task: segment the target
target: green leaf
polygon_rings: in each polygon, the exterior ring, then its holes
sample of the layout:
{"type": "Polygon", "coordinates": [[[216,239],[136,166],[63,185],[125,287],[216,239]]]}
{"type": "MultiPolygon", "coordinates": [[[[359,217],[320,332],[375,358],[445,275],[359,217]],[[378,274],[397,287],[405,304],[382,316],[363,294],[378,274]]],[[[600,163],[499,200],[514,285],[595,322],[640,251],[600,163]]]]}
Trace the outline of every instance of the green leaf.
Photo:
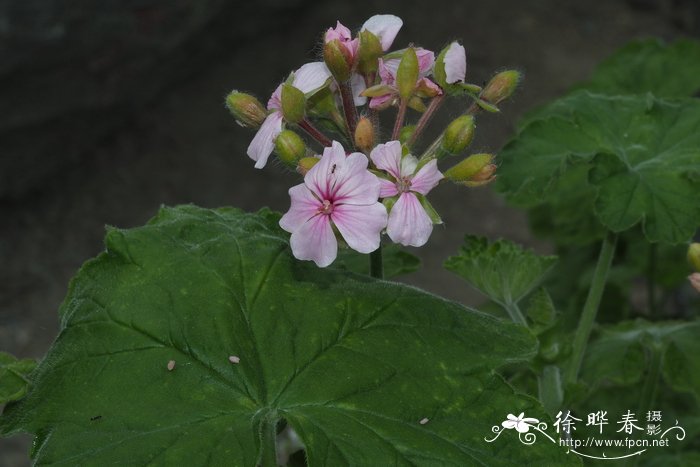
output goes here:
{"type": "Polygon", "coordinates": [[[700,353],[700,322],[678,322],[674,321],[650,323],[642,320],[636,320],[605,327],[597,338],[591,342],[584,363],[582,371],[583,379],[593,383],[607,380],[617,384],[629,385],[640,381],[647,366],[648,350],[653,349],[663,352],[663,362],[662,371],[665,380],[674,390],[693,393],[700,402],[700,361],[697,357],[700,353]]]}
{"type": "Polygon", "coordinates": [[[36,362],[31,359],[25,359],[19,360],[10,354],[4,352],[0,352],[0,404],[2,404],[22,398],[26,393],[29,387],[28,375],[36,366],[36,362]]]}
{"type": "Polygon", "coordinates": [[[596,93],[611,94],[643,94],[649,92],[658,97],[672,98],[693,96],[700,88],[700,43],[694,40],[683,39],[669,45],[658,39],[649,39],[629,43],[599,65],[590,80],[584,83],[580,87],[596,93]]]}
{"type": "Polygon", "coordinates": [[[234,209],[209,210],[186,206],[163,210],[148,226],[127,230],[109,230],[106,240],[107,251],[85,265],[74,279],[61,310],[61,333],[32,377],[33,387],[25,398],[8,406],[0,419],[0,434],[28,431],[37,435],[34,452],[36,465],[150,465],[256,465],[263,451],[261,436],[283,418],[303,439],[309,465],[514,465],[563,465],[577,461],[556,444],[542,441],[533,446],[522,446],[512,433],[493,444],[483,441],[509,412],[547,419],[536,400],[515,393],[493,369],[530,358],[537,349],[532,335],[525,330],[414,288],[294,260],[288,245],[288,235],[277,226],[278,215],[272,213],[246,214],[234,209]]]}
{"type": "Polygon", "coordinates": [[[583,91],[557,101],[540,115],[541,120],[532,121],[502,150],[497,187],[517,204],[531,207],[550,200],[550,187],[572,167],[589,164],[588,183],[592,188],[595,215],[602,225],[615,232],[622,232],[640,223],[648,241],[674,244],[688,241],[700,223],[700,131],[700,101],[693,99],[671,102],[656,99],[651,96],[602,96],[583,91]]]}
{"type": "Polygon", "coordinates": [[[505,307],[515,304],[540,284],[546,274],[556,261],[556,256],[539,256],[534,253],[506,240],[501,240],[491,243],[485,238],[467,235],[458,255],[447,258],[445,265],[447,269],[459,275],[473,286],[494,301],[505,307]]]}
{"type": "MultiPolygon", "coordinates": [[[[421,262],[418,257],[404,250],[397,244],[392,243],[383,246],[382,251],[384,271],[384,277],[390,278],[412,273],[419,270],[421,262]]],[[[334,264],[336,268],[345,269],[358,274],[369,275],[369,255],[365,254],[361,254],[348,248],[339,250],[338,258],[334,264]]]]}

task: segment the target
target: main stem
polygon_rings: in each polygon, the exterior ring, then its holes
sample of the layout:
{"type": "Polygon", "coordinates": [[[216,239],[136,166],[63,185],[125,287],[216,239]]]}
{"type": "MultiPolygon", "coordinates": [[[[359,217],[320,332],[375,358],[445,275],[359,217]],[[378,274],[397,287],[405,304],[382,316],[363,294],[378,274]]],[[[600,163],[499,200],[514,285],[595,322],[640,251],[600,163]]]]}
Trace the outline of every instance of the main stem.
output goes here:
{"type": "Polygon", "coordinates": [[[309,120],[305,118],[297,124],[308,133],[307,134],[317,141],[324,147],[329,147],[332,145],[332,141],[313,125],[309,120]]]}
{"type": "Polygon", "coordinates": [[[384,278],[382,249],[381,244],[374,252],[370,253],[370,275],[375,278],[382,279],[384,278]]]}
{"type": "Polygon", "coordinates": [[[587,344],[598,310],[605,285],[614,254],[617,238],[616,234],[609,232],[604,238],[591,285],[573,342],[572,359],[568,368],[566,381],[569,383],[576,383],[587,344]]]}
{"type": "Polygon", "coordinates": [[[407,111],[407,101],[402,98],[400,102],[398,111],[395,123],[392,134],[391,140],[398,140],[400,135],[400,131],[403,125],[405,116],[407,111]]]}
{"type": "Polygon", "coordinates": [[[267,419],[262,423],[261,442],[261,453],[259,465],[261,467],[278,467],[277,461],[276,440],[277,435],[276,422],[274,419],[267,419]]]}
{"type": "Polygon", "coordinates": [[[346,121],[349,140],[354,146],[354,138],[355,130],[357,126],[358,116],[356,107],[355,107],[353,94],[351,86],[349,82],[339,83],[339,88],[342,100],[343,109],[346,121]]]}

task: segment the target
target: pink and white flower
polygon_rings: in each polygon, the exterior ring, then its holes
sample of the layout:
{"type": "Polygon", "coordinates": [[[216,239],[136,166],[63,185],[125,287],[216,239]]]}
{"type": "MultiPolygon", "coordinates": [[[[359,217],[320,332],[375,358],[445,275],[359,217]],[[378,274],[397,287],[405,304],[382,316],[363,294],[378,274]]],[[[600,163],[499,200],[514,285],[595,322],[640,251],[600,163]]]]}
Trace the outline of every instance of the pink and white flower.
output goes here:
{"type": "MultiPolygon", "coordinates": [[[[381,80],[380,85],[386,86],[387,91],[385,94],[377,96],[371,98],[369,107],[382,109],[387,107],[396,103],[398,98],[398,89],[396,86],[396,78],[400,62],[400,58],[394,58],[386,60],[379,59],[378,70],[381,80]]],[[[434,82],[427,78],[433,67],[435,61],[435,57],[432,51],[422,48],[416,48],[415,50],[419,66],[419,77],[416,83],[416,91],[425,95],[438,95],[442,94],[442,90],[434,82]]]]}
{"type": "Polygon", "coordinates": [[[359,38],[352,39],[351,31],[341,23],[338,20],[335,28],[329,28],[324,35],[324,44],[337,39],[345,50],[353,63],[357,55],[357,51],[359,46],[359,38]]]}
{"type": "Polygon", "coordinates": [[[338,231],[349,247],[361,253],[369,253],[380,247],[380,234],[387,224],[387,210],[378,200],[380,192],[380,180],[367,170],[368,164],[367,156],[361,153],[346,154],[341,144],[334,140],[332,147],[326,148],[319,162],[311,168],[304,178],[304,183],[295,186],[290,189],[291,207],[279,222],[280,226],[291,234],[290,244],[295,258],[302,260],[312,260],[320,267],[326,267],[336,259],[338,246],[334,228],[338,231]]]}
{"type": "Polygon", "coordinates": [[[418,170],[418,160],[412,155],[402,156],[401,144],[397,140],[378,145],[372,150],[370,157],[376,167],[388,173],[392,179],[380,179],[381,186],[379,197],[383,198],[398,197],[390,212],[388,220],[387,233],[394,242],[409,246],[421,246],[425,244],[432,233],[433,223],[417,196],[426,195],[444,178],[437,168],[437,161],[433,159],[418,170]]]}
{"type": "MultiPolygon", "coordinates": [[[[247,155],[256,162],[255,167],[259,169],[265,166],[270,155],[273,151],[276,139],[283,129],[284,125],[281,109],[281,90],[282,84],[280,84],[273,93],[267,104],[267,109],[271,111],[248,146],[247,155]]],[[[307,95],[311,95],[323,87],[331,76],[329,70],[323,62],[312,62],[304,65],[293,73],[292,85],[307,95]]]]}
{"type": "Polygon", "coordinates": [[[453,84],[459,82],[464,82],[466,75],[466,55],[465,48],[456,41],[451,43],[447,51],[444,56],[444,67],[447,84],[453,84]]]}

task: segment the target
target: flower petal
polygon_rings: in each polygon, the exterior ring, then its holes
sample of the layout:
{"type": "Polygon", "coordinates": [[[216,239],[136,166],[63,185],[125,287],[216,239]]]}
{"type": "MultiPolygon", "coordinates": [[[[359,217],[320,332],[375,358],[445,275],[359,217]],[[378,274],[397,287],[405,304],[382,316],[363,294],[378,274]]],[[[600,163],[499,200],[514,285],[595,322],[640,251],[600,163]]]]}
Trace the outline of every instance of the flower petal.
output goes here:
{"type": "Polygon", "coordinates": [[[338,20],[335,28],[329,28],[326,32],[324,38],[324,42],[326,43],[336,39],[340,40],[342,42],[349,41],[351,38],[351,31],[341,23],[338,20]]]}
{"type": "Polygon", "coordinates": [[[283,215],[278,224],[285,230],[291,233],[297,230],[305,223],[318,213],[320,208],[322,207],[322,203],[312,193],[305,184],[302,183],[289,189],[289,194],[291,198],[291,205],[289,211],[283,215]]]}
{"type": "Polygon", "coordinates": [[[392,103],[394,99],[395,95],[393,94],[387,94],[382,96],[372,97],[370,100],[369,108],[374,109],[381,109],[388,108],[392,103]]]}
{"type": "Polygon", "coordinates": [[[361,153],[353,153],[346,157],[342,163],[337,165],[334,175],[333,187],[331,191],[332,200],[334,204],[342,203],[342,204],[365,205],[376,203],[378,199],[380,190],[380,183],[377,177],[367,170],[368,162],[367,157],[361,153]]]}
{"type": "Polygon", "coordinates": [[[524,423],[521,421],[517,422],[516,421],[515,429],[520,433],[526,433],[528,432],[530,427],[527,423],[524,423]]]}
{"type": "Polygon", "coordinates": [[[433,228],[433,223],[420,203],[415,194],[408,192],[402,194],[392,208],[389,217],[387,229],[387,233],[392,240],[403,245],[420,247],[426,243],[429,238],[433,228]]]}
{"type": "Polygon", "coordinates": [[[392,86],[395,83],[396,77],[398,71],[398,67],[400,63],[400,59],[391,59],[385,60],[380,58],[378,61],[378,72],[381,79],[381,83],[392,86]]]}
{"type": "Polygon", "coordinates": [[[267,106],[268,110],[281,110],[281,94],[282,84],[280,84],[275,90],[268,101],[267,106]]]}
{"type": "Polygon", "coordinates": [[[331,147],[326,147],[319,162],[314,165],[304,177],[304,182],[309,189],[320,198],[330,200],[332,189],[332,182],[336,179],[332,175],[335,171],[338,165],[345,161],[345,150],[339,142],[333,141],[331,147]]]}
{"type": "Polygon", "coordinates": [[[367,100],[368,99],[364,96],[359,95],[366,89],[366,84],[364,79],[361,75],[357,73],[353,73],[350,81],[351,87],[353,94],[353,98],[355,106],[361,106],[366,104],[367,100]]]}
{"type": "Polygon", "coordinates": [[[401,159],[400,165],[401,167],[400,174],[402,178],[406,177],[407,178],[413,176],[416,170],[418,163],[418,159],[414,156],[410,154],[405,154],[401,159]]]}
{"type": "Polygon", "coordinates": [[[425,195],[433,189],[444,177],[437,167],[437,161],[433,159],[421,168],[413,177],[411,181],[411,190],[425,195]]]}
{"type": "Polygon", "coordinates": [[[434,52],[420,47],[415,48],[415,52],[418,59],[419,69],[419,76],[423,77],[427,75],[431,70],[433,66],[435,59],[434,52]]]}
{"type": "Polygon", "coordinates": [[[265,166],[270,155],[274,148],[275,140],[282,130],[282,114],[278,110],[268,115],[247,148],[247,155],[256,162],[255,167],[259,169],[265,166]]]}
{"type": "Polygon", "coordinates": [[[396,179],[401,178],[401,156],[402,158],[401,143],[398,141],[390,141],[386,143],[377,145],[371,152],[370,157],[375,166],[379,169],[387,172],[396,179]]]}
{"type": "Polygon", "coordinates": [[[451,44],[444,57],[444,63],[446,79],[446,82],[452,84],[458,82],[462,82],[465,80],[466,72],[466,55],[465,48],[456,41],[451,44]]]}
{"type": "Polygon", "coordinates": [[[331,76],[330,72],[323,62],[312,62],[304,65],[295,72],[292,85],[303,92],[305,94],[310,94],[323,87],[331,76]]]}
{"type": "Polygon", "coordinates": [[[502,422],[502,426],[507,429],[511,429],[515,428],[517,422],[516,421],[508,420],[502,422]]]}
{"type": "Polygon", "coordinates": [[[293,254],[297,259],[314,261],[318,267],[325,267],[331,264],[335,259],[337,255],[337,241],[333,232],[330,221],[329,216],[325,215],[317,215],[305,223],[291,235],[290,242],[293,254]]]}
{"type": "Polygon", "coordinates": [[[351,248],[361,253],[369,253],[376,250],[380,246],[381,231],[386,227],[388,215],[386,209],[383,204],[376,202],[369,205],[361,205],[342,204],[335,207],[331,217],[333,222],[342,236],[351,248]]]}
{"type": "Polygon", "coordinates": [[[375,15],[369,18],[362,26],[361,30],[368,30],[377,36],[381,43],[383,50],[386,51],[390,48],[395,38],[404,23],[399,17],[393,15],[385,14],[383,15],[375,15]]]}
{"type": "Polygon", "coordinates": [[[378,177],[380,184],[380,189],[379,198],[388,198],[394,196],[398,194],[398,190],[395,182],[382,178],[378,177]]]}

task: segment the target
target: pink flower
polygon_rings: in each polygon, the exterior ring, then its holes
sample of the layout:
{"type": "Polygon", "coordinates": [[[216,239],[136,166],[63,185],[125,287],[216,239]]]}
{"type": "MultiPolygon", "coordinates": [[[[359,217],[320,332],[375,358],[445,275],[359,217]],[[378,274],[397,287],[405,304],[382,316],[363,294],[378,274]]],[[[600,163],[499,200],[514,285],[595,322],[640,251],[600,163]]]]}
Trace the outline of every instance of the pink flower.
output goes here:
{"type": "Polygon", "coordinates": [[[327,43],[333,40],[338,40],[347,52],[352,62],[354,62],[359,45],[359,39],[353,39],[350,30],[338,21],[335,28],[329,28],[324,35],[324,43],[327,43]]]}
{"type": "Polygon", "coordinates": [[[369,18],[363,25],[361,29],[363,31],[369,31],[378,37],[384,51],[387,51],[391,46],[395,38],[404,23],[399,17],[393,15],[385,14],[383,15],[375,15],[369,18]]]}
{"type": "Polygon", "coordinates": [[[466,55],[465,48],[456,41],[451,43],[447,51],[444,56],[444,65],[447,83],[452,84],[459,82],[464,82],[466,75],[466,55]]]}
{"type": "Polygon", "coordinates": [[[350,248],[362,253],[369,253],[379,248],[381,231],[387,226],[387,209],[378,200],[380,189],[379,179],[367,170],[368,160],[363,153],[353,153],[347,156],[341,144],[334,141],[331,148],[325,148],[321,160],[305,174],[304,183],[290,188],[291,207],[279,222],[280,226],[291,234],[290,244],[295,258],[302,260],[312,260],[320,267],[326,267],[334,261],[337,255],[337,241],[334,231],[334,226],[350,248]]]}
{"type": "MultiPolygon", "coordinates": [[[[387,60],[379,59],[379,63],[378,70],[381,80],[380,84],[388,87],[387,93],[376,97],[372,97],[369,104],[370,108],[377,108],[382,109],[387,107],[396,103],[398,94],[398,90],[396,86],[396,77],[400,61],[399,57],[387,60]]],[[[419,66],[419,78],[416,84],[416,89],[417,93],[425,95],[438,95],[442,94],[442,89],[426,77],[432,69],[435,59],[433,52],[422,48],[416,48],[415,50],[419,66]]]]}
{"type": "MultiPolygon", "coordinates": [[[[247,155],[256,162],[255,167],[260,169],[266,165],[268,159],[274,148],[275,141],[283,128],[283,118],[281,110],[281,83],[273,93],[268,102],[267,107],[271,112],[264,121],[247,149],[247,155]]],[[[330,77],[330,73],[326,66],[323,62],[312,62],[304,65],[293,73],[292,85],[307,95],[311,95],[324,86],[330,77]]]]}
{"type": "Polygon", "coordinates": [[[418,160],[412,155],[402,156],[401,144],[397,141],[390,141],[385,144],[381,144],[374,148],[369,156],[378,169],[386,171],[390,175],[391,180],[381,179],[380,198],[399,197],[391,209],[388,221],[387,233],[394,242],[409,246],[421,246],[426,243],[433,229],[433,222],[419,200],[419,196],[425,195],[440,182],[443,176],[437,168],[437,160],[432,160],[417,171],[418,160]]]}

